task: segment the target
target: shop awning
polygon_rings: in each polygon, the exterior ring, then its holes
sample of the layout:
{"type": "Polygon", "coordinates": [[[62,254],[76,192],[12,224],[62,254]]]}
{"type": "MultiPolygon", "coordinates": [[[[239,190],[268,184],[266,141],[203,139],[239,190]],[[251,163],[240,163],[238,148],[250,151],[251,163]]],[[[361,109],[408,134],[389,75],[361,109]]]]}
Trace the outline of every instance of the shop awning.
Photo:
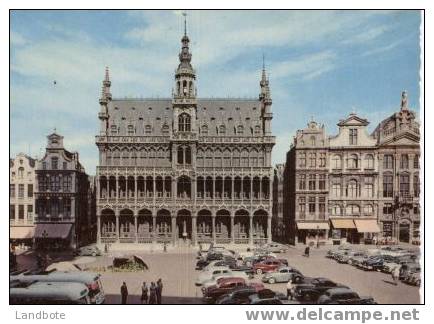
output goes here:
{"type": "Polygon", "coordinates": [[[297,228],[300,230],[328,230],[329,228],[329,224],[324,222],[297,222],[297,228]]]}
{"type": "Polygon", "coordinates": [[[363,233],[376,233],[380,232],[380,229],[375,219],[355,219],[354,222],[356,226],[358,232],[363,233]]]}
{"type": "Polygon", "coordinates": [[[337,229],[355,229],[356,227],[354,222],[353,219],[338,219],[334,218],[336,219],[330,219],[334,228],[337,229]]]}
{"type": "Polygon", "coordinates": [[[73,224],[65,224],[61,223],[55,224],[51,223],[49,224],[37,224],[35,227],[35,238],[55,238],[66,239],[69,235],[71,231],[72,225],[73,224]]]}
{"type": "Polygon", "coordinates": [[[10,228],[10,239],[32,239],[34,235],[34,227],[32,226],[14,226],[10,228]]]}

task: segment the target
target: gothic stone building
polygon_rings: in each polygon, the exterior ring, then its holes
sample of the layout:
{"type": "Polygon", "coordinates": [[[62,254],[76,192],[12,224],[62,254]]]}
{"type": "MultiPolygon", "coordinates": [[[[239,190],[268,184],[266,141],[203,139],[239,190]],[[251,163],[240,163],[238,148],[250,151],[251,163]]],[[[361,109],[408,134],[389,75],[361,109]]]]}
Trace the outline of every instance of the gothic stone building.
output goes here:
{"type": "Polygon", "coordinates": [[[179,239],[194,244],[205,242],[250,244],[271,240],[271,191],[273,171],[271,165],[271,151],[276,139],[271,134],[271,100],[268,80],[263,69],[259,99],[228,99],[198,98],[195,86],[196,74],[191,64],[188,35],[184,34],[171,99],[114,99],[110,92],[111,83],[107,69],[100,100],[100,133],[96,138],[100,158],[97,170],[97,205],[98,243],[114,242],[127,243],[177,243],[179,239]]]}
{"type": "Polygon", "coordinates": [[[353,113],[346,119],[338,123],[339,133],[335,136],[326,137],[324,127],[320,127],[314,122],[310,122],[306,129],[298,131],[287,157],[284,180],[289,193],[284,197],[289,206],[284,213],[285,223],[289,228],[287,241],[293,243],[345,241],[355,243],[366,242],[375,237],[379,239],[406,242],[418,241],[420,221],[419,202],[420,183],[419,178],[419,166],[420,146],[419,125],[415,117],[415,113],[407,107],[407,94],[403,91],[400,110],[380,123],[372,134],[368,134],[367,129],[369,122],[353,113]]]}
{"type": "Polygon", "coordinates": [[[23,244],[31,246],[33,242],[34,230],[34,205],[35,159],[28,156],[23,153],[19,153],[14,159],[10,159],[10,242],[16,244],[23,244]]]}
{"type": "Polygon", "coordinates": [[[89,179],[84,169],[80,163],[78,153],[67,151],[63,145],[63,136],[53,133],[47,137],[48,143],[44,157],[36,163],[35,175],[36,179],[35,202],[36,207],[35,224],[35,243],[37,248],[72,248],[92,242],[93,233],[96,229],[95,219],[89,208],[89,179]]]}

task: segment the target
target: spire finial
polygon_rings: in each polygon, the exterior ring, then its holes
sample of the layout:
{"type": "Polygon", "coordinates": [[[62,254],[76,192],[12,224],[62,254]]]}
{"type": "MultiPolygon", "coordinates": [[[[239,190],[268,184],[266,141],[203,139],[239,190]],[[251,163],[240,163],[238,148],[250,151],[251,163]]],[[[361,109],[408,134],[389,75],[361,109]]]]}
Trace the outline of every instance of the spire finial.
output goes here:
{"type": "Polygon", "coordinates": [[[105,81],[109,81],[109,68],[110,67],[106,66],[105,71],[105,81]]]}
{"type": "Polygon", "coordinates": [[[264,72],[265,70],[265,55],[263,52],[262,57],[262,68],[264,72]]]}
{"type": "Polygon", "coordinates": [[[408,101],[407,92],[405,89],[403,92],[402,90],[401,99],[401,110],[407,110],[408,108],[408,101]]]}
{"type": "Polygon", "coordinates": [[[187,15],[187,13],[185,10],[182,14],[184,17],[184,36],[187,36],[187,17],[186,19],[187,15]]]}

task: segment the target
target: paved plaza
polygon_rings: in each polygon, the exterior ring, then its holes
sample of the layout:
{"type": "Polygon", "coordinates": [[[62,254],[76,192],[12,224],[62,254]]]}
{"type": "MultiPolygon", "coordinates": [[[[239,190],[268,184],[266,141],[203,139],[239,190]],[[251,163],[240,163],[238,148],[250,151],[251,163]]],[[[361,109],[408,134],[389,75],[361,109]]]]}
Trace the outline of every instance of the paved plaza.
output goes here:
{"type": "MultiPolygon", "coordinates": [[[[125,272],[99,271],[102,275],[102,281],[106,296],[106,303],[120,304],[120,286],[124,280],[129,288],[129,304],[140,304],[140,286],[143,281],[149,283],[159,278],[163,279],[163,304],[202,304],[200,287],[195,287],[194,282],[199,272],[195,270],[197,249],[185,247],[170,250],[166,253],[159,251],[130,251],[126,252],[112,251],[113,256],[130,255],[137,255],[142,257],[149,267],[149,270],[141,272],[125,272]]],[[[292,247],[285,253],[279,254],[279,257],[287,258],[290,265],[299,269],[305,276],[322,276],[349,286],[362,296],[372,296],[379,304],[411,304],[420,303],[419,287],[410,286],[401,282],[397,286],[393,285],[390,275],[374,271],[364,271],[346,264],[340,264],[335,261],[324,257],[329,248],[312,249],[310,258],[302,256],[303,248],[296,248],[292,247]]],[[[88,257],[81,257],[78,261],[82,263],[86,262],[86,266],[93,268],[103,267],[111,264],[112,256],[101,256],[96,258],[88,257]]],[[[264,285],[269,288],[286,294],[286,283],[264,285]]],[[[18,261],[30,267],[31,261],[24,255],[19,257],[18,261]]],[[[254,281],[260,281],[260,277],[256,275],[254,281]]]]}

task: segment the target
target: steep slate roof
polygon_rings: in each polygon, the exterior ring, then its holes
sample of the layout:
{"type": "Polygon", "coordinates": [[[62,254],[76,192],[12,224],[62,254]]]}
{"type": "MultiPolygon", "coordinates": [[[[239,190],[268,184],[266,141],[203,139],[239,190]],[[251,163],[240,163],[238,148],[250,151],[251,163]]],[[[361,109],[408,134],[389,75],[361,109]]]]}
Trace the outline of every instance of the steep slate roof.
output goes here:
{"type": "MultiPolygon", "coordinates": [[[[251,135],[250,128],[257,126],[261,126],[261,102],[257,99],[211,98],[199,98],[197,101],[197,127],[201,127],[206,124],[208,127],[208,135],[213,136],[217,135],[217,129],[221,125],[226,125],[226,135],[233,135],[236,126],[243,125],[245,135],[251,135]]],[[[165,122],[172,128],[172,102],[171,98],[163,98],[159,99],[114,99],[108,104],[109,126],[116,125],[119,131],[118,135],[127,135],[127,129],[128,125],[133,125],[136,131],[135,135],[144,135],[144,129],[145,125],[152,125],[152,136],[162,134],[161,129],[165,122]]]]}

